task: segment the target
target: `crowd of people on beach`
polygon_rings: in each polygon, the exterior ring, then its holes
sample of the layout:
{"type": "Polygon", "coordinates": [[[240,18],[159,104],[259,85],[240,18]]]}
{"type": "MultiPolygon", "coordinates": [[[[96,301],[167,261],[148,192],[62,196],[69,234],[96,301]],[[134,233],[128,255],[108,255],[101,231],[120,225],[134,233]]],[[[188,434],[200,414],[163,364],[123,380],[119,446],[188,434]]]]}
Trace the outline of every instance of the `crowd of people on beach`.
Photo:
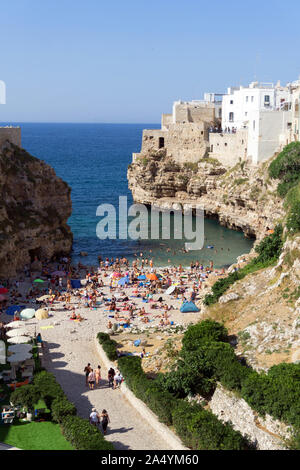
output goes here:
{"type": "MultiPolygon", "coordinates": [[[[163,329],[175,326],[174,314],[178,312],[178,302],[195,302],[200,299],[210,284],[210,277],[226,275],[225,268],[215,269],[213,260],[206,266],[198,260],[191,262],[189,268],[180,265],[155,268],[153,259],[141,253],[130,263],[126,257],[107,258],[98,257],[98,266],[85,266],[80,262],[72,266],[70,258],[65,257],[41,263],[37,258],[15,281],[7,280],[0,282],[7,291],[0,304],[0,337],[5,338],[5,324],[12,319],[4,316],[8,306],[15,305],[37,308],[42,307],[49,311],[49,316],[55,316],[56,306],[60,312],[64,310],[70,321],[82,323],[86,320],[84,312],[95,311],[95,314],[107,317],[107,332],[111,333],[140,325],[157,327],[163,329]],[[166,296],[166,291],[174,285],[174,293],[170,296],[166,296]],[[39,271],[32,269],[38,262],[40,266],[39,271]],[[35,284],[37,277],[40,282],[35,284]]],[[[109,386],[114,390],[118,389],[124,379],[119,371],[111,367],[107,374],[107,381],[104,377],[99,364],[93,369],[90,363],[84,368],[86,385],[90,391],[109,386]]],[[[110,421],[107,411],[103,409],[101,413],[94,409],[90,413],[90,421],[93,425],[101,423],[104,434],[110,421]]],[[[141,350],[137,353],[142,359],[149,354],[141,344],[141,350]]],[[[13,320],[20,320],[20,310],[16,309],[13,320]]],[[[118,356],[127,355],[127,351],[117,349],[118,356]]],[[[40,332],[37,336],[43,344],[40,332]]]]}

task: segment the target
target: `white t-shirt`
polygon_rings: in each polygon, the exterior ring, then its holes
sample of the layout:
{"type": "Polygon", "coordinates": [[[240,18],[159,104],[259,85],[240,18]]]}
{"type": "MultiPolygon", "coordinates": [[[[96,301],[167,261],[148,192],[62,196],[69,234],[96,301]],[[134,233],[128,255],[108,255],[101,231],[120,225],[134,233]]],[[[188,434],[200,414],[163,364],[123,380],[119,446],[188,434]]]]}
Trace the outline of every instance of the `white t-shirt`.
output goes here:
{"type": "Polygon", "coordinates": [[[95,422],[99,421],[98,420],[97,412],[92,412],[90,415],[90,417],[91,421],[95,422]]]}

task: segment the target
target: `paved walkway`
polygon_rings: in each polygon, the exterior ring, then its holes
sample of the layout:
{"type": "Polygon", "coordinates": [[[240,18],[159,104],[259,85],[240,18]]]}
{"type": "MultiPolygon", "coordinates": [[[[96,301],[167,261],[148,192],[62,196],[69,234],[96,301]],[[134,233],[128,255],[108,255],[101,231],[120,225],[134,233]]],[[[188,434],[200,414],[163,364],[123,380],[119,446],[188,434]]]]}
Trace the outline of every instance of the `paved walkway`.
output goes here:
{"type": "Polygon", "coordinates": [[[82,370],[89,361],[94,369],[99,363],[98,355],[93,341],[83,341],[78,339],[75,346],[71,341],[66,340],[62,346],[56,343],[46,342],[44,354],[44,366],[55,375],[57,380],[60,384],[68,397],[75,405],[80,416],[87,418],[94,406],[100,413],[104,407],[108,411],[111,422],[108,429],[106,438],[113,443],[116,449],[121,450],[127,449],[142,450],[171,450],[167,443],[163,441],[161,437],[133,407],[119,390],[113,390],[107,386],[107,372],[104,367],[100,362],[103,379],[99,389],[89,390],[85,384],[85,376],[82,370]],[[76,356],[71,350],[75,347],[76,351],[76,356]],[[80,360],[78,360],[78,352],[80,349],[80,360]]]}

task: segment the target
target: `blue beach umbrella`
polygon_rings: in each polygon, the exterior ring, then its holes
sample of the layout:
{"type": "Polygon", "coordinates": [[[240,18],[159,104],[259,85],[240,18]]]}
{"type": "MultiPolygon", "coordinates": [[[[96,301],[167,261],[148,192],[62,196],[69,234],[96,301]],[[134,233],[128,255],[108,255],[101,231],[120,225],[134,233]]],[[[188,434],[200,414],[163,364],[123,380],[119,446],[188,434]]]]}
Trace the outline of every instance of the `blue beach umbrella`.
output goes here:
{"type": "Polygon", "coordinates": [[[138,278],[138,280],[145,280],[146,278],[146,276],[144,275],[139,275],[138,278]]]}
{"type": "Polygon", "coordinates": [[[122,278],[118,281],[118,285],[121,285],[122,286],[126,284],[130,284],[128,283],[130,282],[128,277],[127,276],[122,278]]]}
{"type": "Polygon", "coordinates": [[[10,316],[13,316],[15,313],[20,311],[24,309],[25,307],[26,306],[15,305],[11,305],[13,306],[9,306],[6,310],[6,314],[10,316]]]}

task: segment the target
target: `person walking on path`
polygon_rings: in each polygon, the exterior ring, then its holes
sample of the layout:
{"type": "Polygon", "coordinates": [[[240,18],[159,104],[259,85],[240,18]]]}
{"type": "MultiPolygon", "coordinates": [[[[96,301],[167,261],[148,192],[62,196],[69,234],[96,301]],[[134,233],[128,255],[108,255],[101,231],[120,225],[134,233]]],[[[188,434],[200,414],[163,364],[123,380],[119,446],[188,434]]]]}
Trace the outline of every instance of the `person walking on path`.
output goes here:
{"type": "Polygon", "coordinates": [[[89,374],[91,371],[91,366],[89,362],[86,367],[85,365],[84,371],[86,379],[86,386],[88,386],[88,378],[89,374]]]}
{"type": "Polygon", "coordinates": [[[100,416],[97,411],[96,408],[93,408],[91,413],[89,417],[89,421],[91,425],[97,426],[100,422],[100,416]]]}
{"type": "Polygon", "coordinates": [[[95,373],[92,368],[88,376],[88,381],[90,390],[93,390],[94,388],[95,382],[96,376],[95,378],[95,373]]]}
{"type": "Polygon", "coordinates": [[[101,367],[99,364],[97,368],[95,371],[96,386],[98,386],[100,382],[101,378],[101,367]]]}
{"type": "Polygon", "coordinates": [[[115,371],[111,366],[110,369],[108,371],[108,387],[113,386],[114,382],[115,371]]]}
{"type": "Polygon", "coordinates": [[[100,414],[101,422],[104,436],[106,434],[107,428],[107,427],[110,422],[109,416],[106,410],[104,409],[103,408],[101,415],[100,414]]]}

